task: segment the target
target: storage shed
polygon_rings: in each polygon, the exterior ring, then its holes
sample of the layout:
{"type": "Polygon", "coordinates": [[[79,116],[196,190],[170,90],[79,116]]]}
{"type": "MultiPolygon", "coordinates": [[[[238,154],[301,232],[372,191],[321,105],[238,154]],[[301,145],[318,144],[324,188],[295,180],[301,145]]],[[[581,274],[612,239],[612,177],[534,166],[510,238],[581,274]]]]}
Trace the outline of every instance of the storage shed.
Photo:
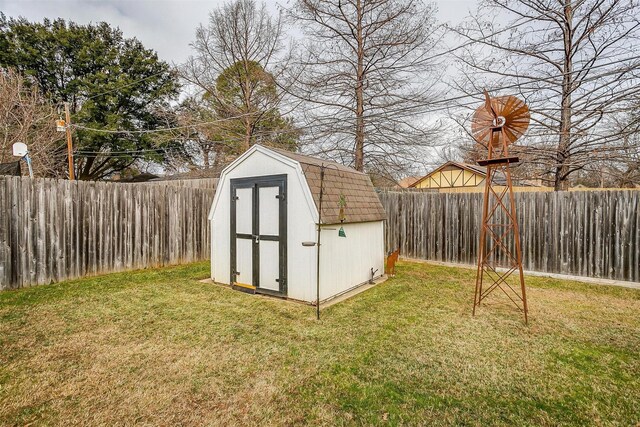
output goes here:
{"type": "Polygon", "coordinates": [[[324,170],[322,198],[319,299],[323,302],[384,274],[384,227],[385,213],[368,175],[337,163],[282,150],[255,145],[223,170],[209,215],[211,230],[211,277],[214,281],[252,292],[264,293],[309,302],[316,302],[317,232],[321,190],[321,170],[324,170]]]}

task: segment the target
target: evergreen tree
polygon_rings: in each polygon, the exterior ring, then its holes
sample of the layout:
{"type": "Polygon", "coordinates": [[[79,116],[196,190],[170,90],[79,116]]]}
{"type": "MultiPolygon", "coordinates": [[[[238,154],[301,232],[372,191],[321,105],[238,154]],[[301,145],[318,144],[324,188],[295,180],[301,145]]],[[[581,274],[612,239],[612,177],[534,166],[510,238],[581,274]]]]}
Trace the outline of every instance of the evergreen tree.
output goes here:
{"type": "Polygon", "coordinates": [[[75,166],[78,179],[100,179],[127,168],[140,160],[163,161],[167,147],[157,143],[153,133],[146,132],[163,126],[162,115],[158,114],[178,92],[177,78],[167,63],[159,59],[155,51],[146,48],[136,38],[125,38],[120,30],[105,23],[82,25],[60,19],[52,21],[46,19],[41,23],[33,23],[23,19],[9,19],[0,15],[0,67],[13,67],[25,75],[32,76],[45,94],[55,103],[69,102],[74,125],[74,147],[77,151],[75,166]]]}

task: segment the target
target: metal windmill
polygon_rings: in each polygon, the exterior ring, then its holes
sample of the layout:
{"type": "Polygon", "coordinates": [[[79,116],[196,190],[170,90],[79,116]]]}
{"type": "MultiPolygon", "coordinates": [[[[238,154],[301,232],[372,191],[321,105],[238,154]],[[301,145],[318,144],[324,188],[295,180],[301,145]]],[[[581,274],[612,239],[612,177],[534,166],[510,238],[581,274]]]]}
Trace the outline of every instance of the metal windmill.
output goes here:
{"type": "Polygon", "coordinates": [[[518,163],[519,158],[509,155],[508,146],[525,133],[529,123],[530,117],[528,108],[524,102],[513,96],[506,96],[491,98],[485,90],[485,104],[477,109],[472,119],[472,135],[477,142],[488,149],[488,159],[479,160],[478,164],[486,167],[486,174],[476,282],[473,311],[474,316],[477,308],[487,296],[498,288],[523,312],[526,324],[528,315],[525,284],[523,274],[521,246],[509,164],[518,163]],[[519,275],[520,290],[516,285],[508,282],[509,277],[517,271],[519,275]]]}

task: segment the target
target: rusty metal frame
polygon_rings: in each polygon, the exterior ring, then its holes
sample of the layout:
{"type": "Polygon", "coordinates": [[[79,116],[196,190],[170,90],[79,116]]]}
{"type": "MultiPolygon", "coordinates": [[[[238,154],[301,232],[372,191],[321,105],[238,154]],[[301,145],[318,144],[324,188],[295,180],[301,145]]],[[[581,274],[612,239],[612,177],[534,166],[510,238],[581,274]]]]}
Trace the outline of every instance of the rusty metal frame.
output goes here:
{"type": "Polygon", "coordinates": [[[491,130],[491,141],[488,145],[488,159],[483,161],[487,169],[484,192],[482,222],[480,233],[477,270],[473,310],[473,316],[482,301],[496,289],[500,289],[524,315],[525,323],[528,323],[528,309],[525,283],[522,264],[522,254],[519,229],[517,219],[513,188],[510,171],[510,164],[516,162],[513,157],[509,157],[508,148],[509,141],[503,126],[493,126],[491,130]],[[502,171],[506,178],[506,187],[499,194],[494,187],[494,180],[497,171],[502,171]],[[517,270],[519,275],[520,289],[519,293],[506,280],[517,270]],[[501,253],[510,263],[504,267],[508,269],[500,274],[497,270],[501,253]],[[500,222],[497,217],[499,212],[505,213],[505,222],[500,222]],[[483,289],[485,274],[491,281],[490,285],[483,289]],[[515,249],[515,254],[509,247],[509,240],[512,236],[515,249]],[[499,152],[494,153],[494,146],[502,148],[499,152]],[[508,195],[509,202],[505,203],[504,198],[508,195]],[[493,229],[502,227],[505,229],[498,231],[493,229]],[[487,241],[487,235],[492,239],[487,241]]]}

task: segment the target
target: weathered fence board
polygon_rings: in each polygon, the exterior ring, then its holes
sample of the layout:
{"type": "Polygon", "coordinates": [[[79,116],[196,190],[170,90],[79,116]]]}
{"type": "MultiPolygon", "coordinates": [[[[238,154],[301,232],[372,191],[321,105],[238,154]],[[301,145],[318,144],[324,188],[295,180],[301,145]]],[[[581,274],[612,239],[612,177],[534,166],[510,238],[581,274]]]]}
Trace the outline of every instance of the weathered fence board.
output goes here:
{"type": "Polygon", "coordinates": [[[162,182],[155,184],[125,184],[24,178],[18,177],[0,177],[0,289],[18,288],[104,273],[208,259],[210,243],[207,215],[216,190],[185,185],[175,186],[162,182]]]}
{"type": "MultiPolygon", "coordinates": [[[[516,193],[515,198],[523,248],[523,263],[526,270],[640,282],[640,191],[562,192],[516,193]]],[[[467,193],[380,192],[380,197],[388,216],[386,244],[388,250],[400,247],[401,255],[406,257],[457,263],[472,264],[477,262],[478,240],[482,208],[482,194],[467,193]]]]}
{"type": "MultiPolygon", "coordinates": [[[[97,274],[201,260],[209,257],[210,238],[207,215],[216,189],[185,185],[177,186],[158,183],[131,184],[0,177],[0,289],[11,289],[97,274]]],[[[523,244],[523,262],[527,270],[607,278],[640,282],[640,192],[635,191],[516,193],[515,198],[523,244]]],[[[402,256],[475,265],[483,194],[470,193],[381,192],[380,197],[388,215],[386,243],[388,249],[400,247],[402,256]]]]}
{"type": "Polygon", "coordinates": [[[207,189],[216,189],[219,178],[196,178],[194,179],[158,179],[136,184],[140,184],[155,185],[160,184],[168,186],[183,187],[187,187],[207,189]]]}

